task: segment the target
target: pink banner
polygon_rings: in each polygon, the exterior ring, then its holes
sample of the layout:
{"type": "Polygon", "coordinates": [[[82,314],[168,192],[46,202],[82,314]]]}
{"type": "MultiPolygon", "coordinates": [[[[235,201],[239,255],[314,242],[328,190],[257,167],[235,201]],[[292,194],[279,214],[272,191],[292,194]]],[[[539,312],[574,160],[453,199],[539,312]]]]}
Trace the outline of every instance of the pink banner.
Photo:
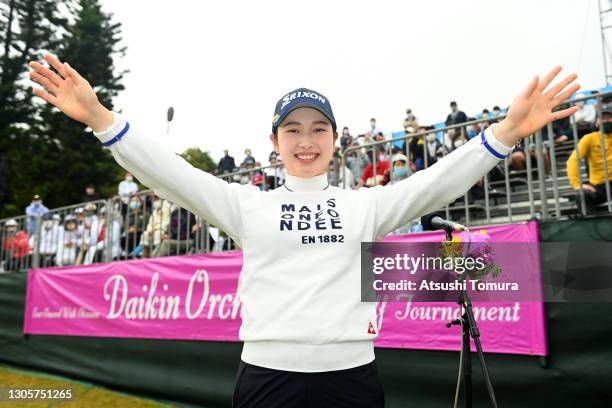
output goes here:
{"type": "MultiPolygon", "coordinates": [[[[235,295],[239,275],[242,265],[242,253],[237,251],[202,255],[170,257],[92,265],[29,270],[28,278],[24,333],[33,334],[229,341],[238,341],[241,306],[235,295]]],[[[452,303],[380,303],[378,305],[379,336],[375,342],[375,346],[384,347],[441,350],[458,350],[460,346],[460,328],[456,326],[446,329],[448,317],[455,318],[459,306],[452,303]]],[[[543,304],[535,302],[489,303],[474,304],[484,350],[490,352],[542,355],[546,354],[543,304]]],[[[537,223],[533,223],[491,227],[486,230],[493,242],[537,242],[537,223]]],[[[388,237],[386,241],[440,241],[445,237],[439,232],[388,237]]]]}

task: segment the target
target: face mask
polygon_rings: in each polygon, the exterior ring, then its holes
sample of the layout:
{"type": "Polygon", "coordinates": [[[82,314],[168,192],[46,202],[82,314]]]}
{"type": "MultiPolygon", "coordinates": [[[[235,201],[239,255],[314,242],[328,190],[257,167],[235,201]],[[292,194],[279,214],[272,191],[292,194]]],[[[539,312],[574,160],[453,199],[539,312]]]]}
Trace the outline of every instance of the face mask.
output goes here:
{"type": "Polygon", "coordinates": [[[406,167],[395,167],[394,170],[394,174],[395,178],[402,178],[406,177],[408,172],[408,168],[406,167]]]}
{"type": "Polygon", "coordinates": [[[159,200],[153,202],[153,208],[156,209],[160,208],[161,206],[161,201],[159,200]]]}
{"type": "Polygon", "coordinates": [[[499,116],[501,112],[499,111],[493,111],[494,116],[499,116]]]}
{"type": "Polygon", "coordinates": [[[44,229],[48,230],[52,228],[53,226],[53,221],[46,221],[42,224],[44,225],[44,229]]]}
{"type": "Polygon", "coordinates": [[[374,128],[376,127],[376,122],[371,122],[371,127],[374,128]]]}
{"type": "Polygon", "coordinates": [[[428,134],[426,137],[427,141],[430,142],[430,143],[435,141],[436,139],[436,138],[435,134],[428,134]]]}
{"type": "Polygon", "coordinates": [[[126,181],[130,182],[133,181],[133,177],[132,176],[128,176],[127,178],[126,176],[126,181]]]}
{"type": "Polygon", "coordinates": [[[140,208],[140,203],[136,201],[132,201],[131,203],[130,201],[130,208],[132,209],[136,209],[140,208]]]}
{"type": "Polygon", "coordinates": [[[12,235],[10,236],[16,235],[17,231],[17,230],[13,228],[10,228],[6,230],[8,235],[12,235]]]}

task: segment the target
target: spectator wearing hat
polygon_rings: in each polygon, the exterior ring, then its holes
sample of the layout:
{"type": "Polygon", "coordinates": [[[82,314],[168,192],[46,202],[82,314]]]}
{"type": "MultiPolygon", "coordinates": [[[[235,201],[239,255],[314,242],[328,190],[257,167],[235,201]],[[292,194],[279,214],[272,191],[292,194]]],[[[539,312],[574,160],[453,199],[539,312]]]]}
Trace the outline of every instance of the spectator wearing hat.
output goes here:
{"type": "Polygon", "coordinates": [[[266,185],[268,190],[277,188],[283,184],[285,177],[285,169],[283,165],[279,165],[278,155],[274,152],[269,155],[270,167],[264,169],[264,173],[266,178],[266,185]]]}
{"type": "Polygon", "coordinates": [[[38,248],[40,259],[40,265],[43,267],[48,267],[53,265],[59,241],[59,231],[61,230],[53,218],[55,215],[48,212],[41,217],[42,223],[40,231],[40,244],[38,244],[38,237],[36,233],[30,237],[29,244],[32,248],[38,248]]]}
{"type": "Polygon", "coordinates": [[[77,255],[76,264],[79,265],[85,260],[85,257],[90,248],[96,245],[98,240],[100,224],[96,213],[97,209],[96,205],[92,203],[88,203],[84,208],[83,212],[79,215],[82,221],[83,234],[83,238],[80,250],[77,255]]]}
{"type": "Polygon", "coordinates": [[[28,258],[31,250],[27,233],[19,228],[18,224],[15,219],[10,219],[5,222],[5,228],[3,244],[3,257],[2,261],[4,262],[3,269],[6,271],[16,271],[29,266],[28,258]]]}
{"type": "Polygon", "coordinates": [[[252,154],[251,150],[247,148],[244,152],[245,156],[245,157],[241,164],[241,167],[245,167],[248,165],[253,165],[257,162],[256,161],[252,155],[252,154]]]}
{"type": "Polygon", "coordinates": [[[219,161],[218,166],[218,170],[219,174],[224,174],[233,172],[236,167],[234,158],[233,157],[229,155],[229,153],[228,149],[224,149],[224,155],[219,161]]]}
{"type": "Polygon", "coordinates": [[[70,214],[65,217],[63,226],[59,228],[57,251],[55,255],[55,262],[57,266],[75,265],[77,254],[77,249],[79,249],[82,243],[82,235],[79,231],[77,221],[75,215],[70,214]]]}
{"type": "MultiPolygon", "coordinates": [[[[588,164],[589,178],[588,182],[582,184],[584,195],[587,213],[592,214],[596,212],[596,206],[607,201],[606,192],[606,186],[603,151],[601,143],[601,135],[599,130],[582,136],[578,144],[578,156],[581,160],[586,158],[588,164]]],[[[601,107],[602,117],[602,121],[601,125],[603,129],[606,155],[606,158],[609,168],[612,167],[612,103],[601,107]]],[[[568,178],[573,189],[577,191],[580,190],[579,169],[577,161],[576,150],[574,150],[566,162],[568,178]]],[[[612,186],[609,179],[607,184],[612,186]]]]}
{"type": "Polygon", "coordinates": [[[50,210],[43,204],[42,199],[38,194],[35,194],[30,204],[26,207],[25,212],[27,216],[26,221],[26,231],[29,236],[31,236],[35,233],[36,229],[36,220],[38,216],[41,216],[50,210]]]}
{"type": "Polygon", "coordinates": [[[406,117],[404,118],[403,127],[406,134],[413,133],[415,129],[419,127],[417,118],[416,117],[412,112],[411,108],[407,108],[406,113],[406,117]]]}
{"type": "Polygon", "coordinates": [[[391,161],[392,165],[385,175],[385,184],[394,184],[409,177],[412,173],[410,168],[408,159],[406,155],[399,153],[395,153],[392,157],[391,161]]]}

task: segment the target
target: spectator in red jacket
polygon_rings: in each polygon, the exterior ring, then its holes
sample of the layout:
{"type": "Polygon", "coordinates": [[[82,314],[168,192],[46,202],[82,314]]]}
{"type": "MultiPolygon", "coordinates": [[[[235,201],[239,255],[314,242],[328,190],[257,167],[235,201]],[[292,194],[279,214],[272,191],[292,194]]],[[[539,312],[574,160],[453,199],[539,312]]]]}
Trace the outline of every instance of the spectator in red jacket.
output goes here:
{"type": "Polygon", "coordinates": [[[3,243],[3,251],[4,270],[18,270],[22,268],[27,268],[29,263],[27,258],[31,251],[28,234],[24,231],[19,229],[16,220],[10,219],[5,222],[5,235],[3,243]]]}
{"type": "Polygon", "coordinates": [[[360,182],[356,188],[363,187],[361,186],[372,187],[378,185],[384,185],[385,173],[390,169],[390,164],[388,160],[382,160],[385,156],[384,146],[380,146],[376,151],[377,157],[375,174],[374,172],[373,161],[374,161],[373,154],[374,156],[373,150],[368,150],[367,152],[370,162],[365,169],[362,175],[360,182]]]}

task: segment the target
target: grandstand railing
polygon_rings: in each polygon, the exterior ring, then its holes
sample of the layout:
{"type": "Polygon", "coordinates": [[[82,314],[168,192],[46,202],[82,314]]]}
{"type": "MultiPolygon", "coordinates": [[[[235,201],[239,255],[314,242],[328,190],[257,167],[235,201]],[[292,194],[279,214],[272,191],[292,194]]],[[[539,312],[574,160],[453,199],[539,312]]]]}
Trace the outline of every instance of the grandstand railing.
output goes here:
{"type": "MultiPolygon", "coordinates": [[[[204,219],[161,198],[159,210],[153,210],[154,191],[144,190],[130,196],[77,204],[53,209],[47,215],[35,217],[35,233],[26,237],[22,234],[19,242],[9,234],[9,230],[26,231],[27,216],[12,217],[17,228],[7,226],[8,219],[0,220],[0,271],[23,270],[33,267],[59,266],[78,263],[83,264],[157,256],[193,254],[237,249],[236,243],[222,231],[211,225],[204,219]],[[72,218],[77,225],[77,232],[66,233],[64,226],[72,218]],[[131,207],[130,202],[138,202],[137,208],[131,207]]],[[[510,170],[511,156],[502,161],[497,169],[484,176],[482,183],[481,197],[469,192],[455,202],[442,209],[446,217],[472,226],[497,224],[536,218],[545,219],[560,218],[577,214],[586,215],[585,194],[581,184],[588,178],[585,167],[577,154],[580,188],[577,192],[571,188],[564,170],[564,159],[578,149],[578,127],[573,116],[570,121],[572,139],[557,147],[552,140],[553,124],[547,125],[547,138],[541,130],[524,139],[525,171],[510,170]],[[535,156],[535,169],[529,158],[535,156]],[[497,179],[489,180],[496,170],[497,179]],[[551,174],[546,174],[547,162],[551,174]]],[[[433,132],[442,143],[445,156],[450,150],[444,142],[444,135],[458,130],[461,138],[467,139],[469,127],[503,119],[502,115],[493,118],[481,119],[347,148],[341,155],[335,153],[329,168],[330,183],[339,187],[354,188],[361,175],[355,174],[352,181],[346,176],[352,173],[347,165],[347,158],[353,155],[357,157],[357,169],[363,168],[361,160],[365,160],[362,150],[383,151],[391,158],[393,152],[398,150],[410,157],[410,141],[421,137],[423,144],[424,169],[429,167],[425,137],[433,132]]],[[[285,177],[284,165],[280,163],[218,175],[226,181],[257,185],[262,190],[274,189],[281,185],[285,177]]],[[[612,213],[612,204],[609,182],[609,170],[602,126],[601,101],[612,96],[611,92],[577,98],[567,102],[566,106],[582,101],[595,102],[601,140],[607,201],[599,207],[603,213],[612,213]]],[[[418,219],[406,227],[395,232],[404,233],[418,230],[418,219]]],[[[396,182],[390,162],[389,183],[396,182]]],[[[372,153],[372,168],[376,169],[377,155],[372,153]]]]}

